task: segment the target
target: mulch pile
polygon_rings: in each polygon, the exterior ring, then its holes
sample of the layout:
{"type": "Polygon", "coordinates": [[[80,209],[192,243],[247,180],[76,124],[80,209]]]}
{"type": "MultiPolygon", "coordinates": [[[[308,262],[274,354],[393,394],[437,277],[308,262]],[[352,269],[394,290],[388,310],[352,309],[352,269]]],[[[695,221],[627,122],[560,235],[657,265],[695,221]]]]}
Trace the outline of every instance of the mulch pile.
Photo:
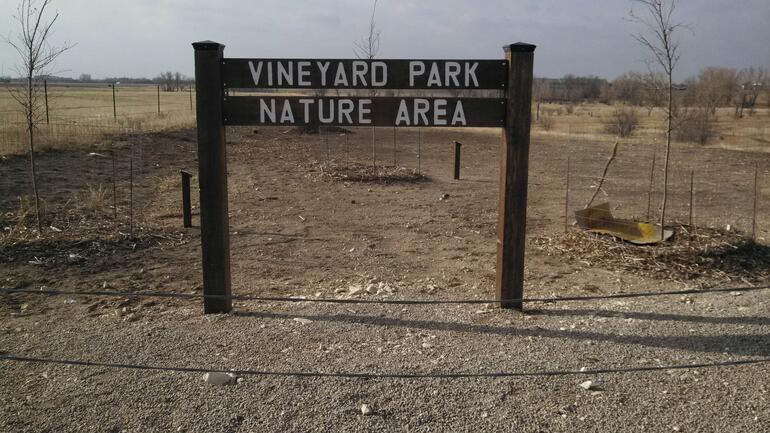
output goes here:
{"type": "Polygon", "coordinates": [[[540,236],[531,240],[538,248],[547,254],[561,256],[574,263],[579,263],[661,279],[681,281],[706,280],[712,281],[739,282],[749,284],[764,283],[770,280],[770,246],[755,243],[743,233],[718,229],[680,225],[674,227],[676,235],[664,244],[644,246],[634,245],[607,235],[601,235],[575,229],[553,237],[540,236]]]}
{"type": "Polygon", "coordinates": [[[399,166],[374,166],[369,164],[365,165],[359,163],[341,164],[334,162],[328,162],[320,165],[321,172],[323,177],[334,181],[351,182],[377,183],[386,184],[422,182],[428,180],[427,176],[422,175],[413,169],[399,166]]]}

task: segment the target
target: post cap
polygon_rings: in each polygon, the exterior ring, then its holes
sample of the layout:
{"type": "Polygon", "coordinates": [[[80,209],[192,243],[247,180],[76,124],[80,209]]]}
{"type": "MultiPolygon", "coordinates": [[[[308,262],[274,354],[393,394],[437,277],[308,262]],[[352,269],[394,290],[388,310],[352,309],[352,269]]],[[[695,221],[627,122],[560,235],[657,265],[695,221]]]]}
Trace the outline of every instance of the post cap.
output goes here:
{"type": "Polygon", "coordinates": [[[532,44],[522,42],[518,42],[513,44],[503,46],[504,52],[535,52],[536,46],[532,44]]]}
{"type": "Polygon", "coordinates": [[[225,46],[222,44],[208,40],[203,41],[195,42],[192,45],[195,50],[214,50],[223,49],[225,46]]]}

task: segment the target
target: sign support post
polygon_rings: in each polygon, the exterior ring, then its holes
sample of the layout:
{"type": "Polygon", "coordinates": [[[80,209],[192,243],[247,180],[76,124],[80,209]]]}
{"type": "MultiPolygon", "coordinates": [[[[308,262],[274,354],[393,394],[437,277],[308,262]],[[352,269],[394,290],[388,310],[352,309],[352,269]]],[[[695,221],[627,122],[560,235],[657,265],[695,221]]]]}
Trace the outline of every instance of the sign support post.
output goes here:
{"type": "Polygon", "coordinates": [[[200,216],[202,255],[203,289],[204,296],[215,296],[204,298],[204,313],[229,313],[232,308],[230,266],[227,172],[223,105],[224,95],[224,84],[222,74],[222,68],[224,45],[209,41],[193,43],[195,54],[196,104],[200,195],[200,216]]]}
{"type": "Polygon", "coordinates": [[[506,124],[502,137],[500,152],[500,174],[497,243],[496,298],[502,308],[522,309],[524,270],[529,149],[530,137],[532,88],[533,80],[533,62],[535,45],[517,43],[503,47],[509,65],[506,90],[506,124]]]}

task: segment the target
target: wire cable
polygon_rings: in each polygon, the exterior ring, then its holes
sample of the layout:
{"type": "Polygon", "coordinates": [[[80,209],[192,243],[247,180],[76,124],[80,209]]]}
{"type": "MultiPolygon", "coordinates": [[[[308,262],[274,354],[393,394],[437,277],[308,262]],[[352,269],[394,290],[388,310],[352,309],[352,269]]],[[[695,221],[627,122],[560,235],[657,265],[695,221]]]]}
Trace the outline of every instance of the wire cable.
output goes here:
{"type": "Polygon", "coordinates": [[[348,299],[289,297],[244,295],[231,295],[195,294],[160,292],[92,291],[84,291],[49,289],[32,289],[0,288],[0,292],[11,294],[19,293],[49,295],[88,296],[139,297],[148,297],[194,299],[225,299],[251,301],[299,303],[303,302],[345,304],[382,304],[415,305],[460,304],[480,304],[530,302],[575,302],[593,300],[619,299],[683,295],[695,295],[708,293],[761,291],[770,289],[770,284],[760,286],[734,287],[719,287],[700,289],[688,289],[653,292],[622,293],[603,295],[553,297],[540,297],[496,300],[490,299],[474,300],[470,299],[448,300],[432,300],[428,299],[416,300],[378,299],[348,299]]]}
{"type": "Polygon", "coordinates": [[[222,369],[211,369],[196,367],[175,367],[89,361],[19,356],[0,352],[0,360],[19,362],[125,369],[157,371],[167,371],[187,373],[231,373],[237,376],[264,376],[318,378],[379,379],[450,379],[473,378],[538,377],[549,377],[581,375],[616,374],[668,370],[696,369],[763,364],[770,362],[770,358],[760,358],[724,361],[705,363],[681,364],[654,366],[613,367],[577,370],[559,370],[498,372],[458,373],[375,373],[286,371],[222,369]]]}

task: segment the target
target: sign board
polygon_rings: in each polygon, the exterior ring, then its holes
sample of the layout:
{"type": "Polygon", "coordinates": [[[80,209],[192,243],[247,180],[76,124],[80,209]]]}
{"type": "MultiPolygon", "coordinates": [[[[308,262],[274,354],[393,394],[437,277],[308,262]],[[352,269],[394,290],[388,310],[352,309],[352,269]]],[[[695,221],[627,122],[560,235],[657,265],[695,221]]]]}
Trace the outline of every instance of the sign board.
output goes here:
{"type": "Polygon", "coordinates": [[[504,60],[383,60],[323,59],[234,59],[223,59],[223,85],[228,88],[259,88],[326,89],[331,88],[350,89],[505,89],[508,63],[504,60]]]}
{"type": "Polygon", "coordinates": [[[293,97],[231,96],[224,99],[224,124],[229,125],[310,125],[365,126],[427,127],[432,126],[457,127],[504,127],[505,109],[505,100],[489,98],[403,98],[383,97],[361,98],[325,97],[293,97]]]}

